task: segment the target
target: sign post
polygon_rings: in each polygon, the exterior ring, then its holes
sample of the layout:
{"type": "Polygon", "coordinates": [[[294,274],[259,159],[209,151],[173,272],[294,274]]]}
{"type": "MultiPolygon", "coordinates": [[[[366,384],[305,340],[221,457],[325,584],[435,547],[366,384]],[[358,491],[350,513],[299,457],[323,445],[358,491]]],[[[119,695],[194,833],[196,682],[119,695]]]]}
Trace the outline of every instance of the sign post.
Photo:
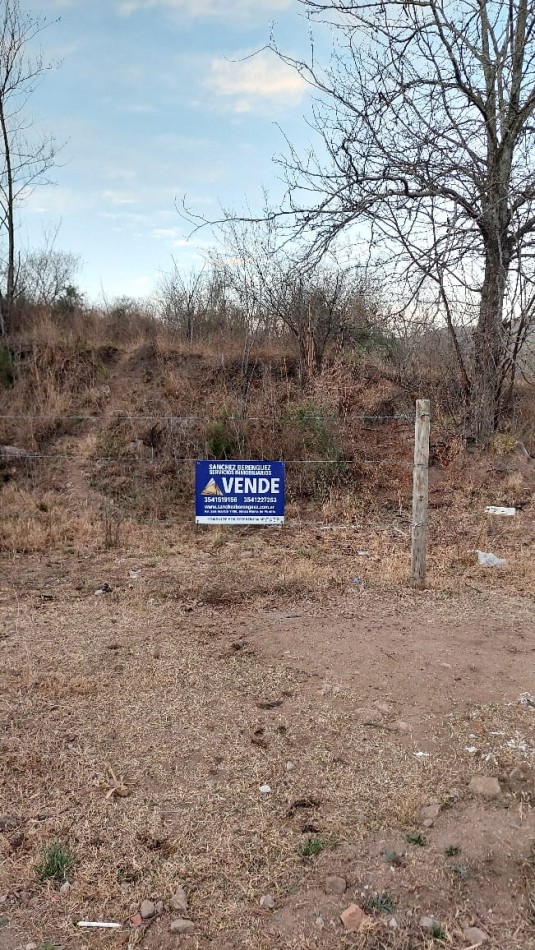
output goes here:
{"type": "Polygon", "coordinates": [[[282,525],[284,521],[285,487],[285,470],[283,461],[260,461],[227,460],[223,461],[198,461],[196,465],[195,482],[196,524],[239,525],[282,525]]]}

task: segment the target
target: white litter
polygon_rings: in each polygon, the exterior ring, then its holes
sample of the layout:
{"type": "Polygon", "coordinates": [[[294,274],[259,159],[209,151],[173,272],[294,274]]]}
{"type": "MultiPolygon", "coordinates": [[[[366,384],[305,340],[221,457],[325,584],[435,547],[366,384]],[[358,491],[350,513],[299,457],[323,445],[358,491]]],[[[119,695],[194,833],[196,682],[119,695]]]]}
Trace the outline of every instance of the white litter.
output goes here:
{"type": "Polygon", "coordinates": [[[473,746],[466,746],[465,749],[468,753],[473,754],[477,752],[477,747],[473,746]]]}
{"type": "Polygon", "coordinates": [[[77,925],[78,927],[87,928],[94,928],[117,929],[122,929],[122,924],[118,923],[107,922],[91,921],[79,921],[77,925]]]}
{"type": "Polygon", "coordinates": [[[491,552],[484,552],[476,549],[475,553],[477,554],[478,560],[479,565],[486,567],[493,567],[502,566],[506,564],[506,560],[498,557],[491,552]]]}
{"type": "Polygon", "coordinates": [[[485,513],[503,516],[514,516],[516,513],[516,508],[512,507],[494,506],[486,506],[484,510],[485,513]]]}
{"type": "Polygon", "coordinates": [[[426,757],[430,757],[430,753],[425,752],[421,751],[418,751],[413,753],[414,756],[420,758],[426,757]]]}
{"type": "Polygon", "coordinates": [[[270,786],[268,784],[264,784],[259,787],[259,789],[260,793],[265,795],[270,794],[272,790],[270,786]]]}

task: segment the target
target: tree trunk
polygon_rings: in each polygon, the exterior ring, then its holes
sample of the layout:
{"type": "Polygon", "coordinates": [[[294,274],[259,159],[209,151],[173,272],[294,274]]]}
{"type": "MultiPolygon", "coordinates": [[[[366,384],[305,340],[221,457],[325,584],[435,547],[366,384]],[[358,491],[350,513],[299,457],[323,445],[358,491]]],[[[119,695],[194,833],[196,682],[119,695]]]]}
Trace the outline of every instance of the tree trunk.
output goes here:
{"type": "Polygon", "coordinates": [[[482,289],[478,323],[474,336],[474,364],[473,383],[471,391],[471,435],[477,442],[485,444],[493,437],[498,421],[499,411],[500,370],[503,357],[502,346],[503,334],[502,330],[503,310],[508,265],[504,260],[503,249],[498,246],[487,248],[485,272],[482,289]]]}
{"type": "Polygon", "coordinates": [[[2,295],[1,302],[1,330],[3,338],[11,332],[12,315],[15,293],[15,239],[14,216],[13,172],[11,160],[11,145],[2,101],[0,99],[0,129],[4,153],[6,184],[6,201],[5,214],[8,246],[7,251],[6,281],[5,290],[2,295]]]}

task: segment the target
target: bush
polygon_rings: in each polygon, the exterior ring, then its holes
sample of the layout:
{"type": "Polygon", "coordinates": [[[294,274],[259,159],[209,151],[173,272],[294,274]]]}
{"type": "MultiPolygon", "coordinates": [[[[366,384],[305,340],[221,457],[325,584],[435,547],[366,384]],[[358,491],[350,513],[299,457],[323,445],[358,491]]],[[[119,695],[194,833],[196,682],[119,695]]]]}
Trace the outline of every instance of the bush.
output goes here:
{"type": "Polygon", "coordinates": [[[9,388],[14,384],[15,378],[15,373],[13,359],[11,352],[5,346],[0,346],[0,388],[9,388]]]}

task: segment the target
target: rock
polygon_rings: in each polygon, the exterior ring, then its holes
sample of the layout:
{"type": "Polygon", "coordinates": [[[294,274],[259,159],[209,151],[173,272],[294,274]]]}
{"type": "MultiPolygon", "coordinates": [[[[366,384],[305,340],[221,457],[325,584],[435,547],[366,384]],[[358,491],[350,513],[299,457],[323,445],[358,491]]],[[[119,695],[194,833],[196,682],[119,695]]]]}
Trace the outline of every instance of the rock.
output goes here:
{"type": "Polygon", "coordinates": [[[159,917],[163,914],[165,909],[164,902],[160,900],[160,901],[156,902],[156,913],[159,917]]]}
{"type": "Polygon", "coordinates": [[[320,916],[318,916],[315,920],[315,926],[316,926],[321,929],[324,927],[325,923],[324,918],[320,916]]]}
{"type": "Polygon", "coordinates": [[[25,945],[25,950],[38,950],[38,944],[34,942],[29,943],[25,945]]]}
{"type": "Polygon", "coordinates": [[[490,800],[498,797],[501,792],[501,788],[497,779],[493,777],[481,776],[474,776],[469,783],[469,790],[474,794],[490,800]]]}
{"type": "Polygon", "coordinates": [[[393,727],[399,732],[403,733],[407,733],[411,731],[410,725],[404,721],[400,720],[396,720],[393,724],[393,727]]]}
{"type": "Polygon", "coordinates": [[[351,932],[357,932],[365,928],[369,920],[368,915],[363,911],[361,907],[353,903],[352,902],[343,912],[340,917],[346,931],[351,932]]]}
{"type": "Polygon", "coordinates": [[[265,909],[269,910],[273,910],[275,906],[275,901],[271,895],[263,895],[260,899],[260,906],[265,909]]]}
{"type": "Polygon", "coordinates": [[[179,918],[179,919],[172,921],[170,927],[170,932],[175,934],[182,935],[186,935],[194,933],[195,927],[193,921],[183,918],[179,918]]]}
{"type": "Polygon", "coordinates": [[[326,894],[339,895],[339,896],[344,894],[347,888],[347,882],[343,877],[336,875],[331,875],[326,877],[325,886],[325,890],[326,894]]]}
{"type": "Polygon", "coordinates": [[[380,701],[375,701],[373,704],[374,708],[378,710],[382,714],[387,716],[392,714],[394,708],[391,703],[387,703],[380,701]]]}
{"type": "Polygon", "coordinates": [[[465,938],[470,944],[470,946],[478,946],[489,940],[488,935],[484,931],[479,928],[475,927],[466,928],[463,933],[465,938]]]}
{"type": "Polygon", "coordinates": [[[379,725],[383,723],[383,714],[377,709],[373,709],[366,707],[362,707],[356,710],[358,720],[365,725],[379,725]]]}
{"type": "Polygon", "coordinates": [[[72,888],[72,886],[69,881],[65,881],[61,886],[59,890],[59,893],[63,896],[68,896],[72,888]]]}
{"type": "Polygon", "coordinates": [[[458,801],[462,799],[462,791],[457,788],[451,788],[448,792],[448,798],[453,801],[458,801]]]}
{"type": "Polygon", "coordinates": [[[296,770],[296,766],[293,762],[289,761],[286,765],[286,770],[289,772],[296,770]]]}
{"type": "Polygon", "coordinates": [[[143,919],[140,913],[135,913],[130,919],[131,922],[134,927],[141,927],[143,923],[143,919]]]}
{"type": "Polygon", "coordinates": [[[430,829],[434,827],[434,820],[430,818],[423,820],[423,825],[426,829],[430,829]]]}
{"type": "Polygon", "coordinates": [[[12,831],[17,828],[20,822],[15,818],[11,816],[7,815],[0,815],[0,832],[7,832],[12,831]]]}
{"type": "Polygon", "coordinates": [[[268,784],[264,784],[259,787],[259,790],[261,794],[266,795],[271,793],[271,788],[268,784]]]}
{"type": "Polygon", "coordinates": [[[389,920],[388,924],[389,928],[393,930],[397,930],[398,928],[398,923],[395,917],[393,917],[389,920]]]}
{"type": "Polygon", "coordinates": [[[101,587],[94,592],[96,596],[101,596],[112,592],[113,590],[109,584],[108,583],[104,583],[101,587]]]}
{"type": "Polygon", "coordinates": [[[156,909],[155,903],[149,900],[144,900],[141,904],[140,908],[140,912],[141,916],[144,920],[152,918],[155,915],[156,909]]]}
{"type": "Polygon", "coordinates": [[[432,917],[428,916],[422,916],[419,923],[422,928],[423,929],[431,931],[438,930],[441,926],[439,921],[432,917]]]}
{"type": "Polygon", "coordinates": [[[240,557],[244,559],[248,559],[253,558],[254,554],[254,552],[250,550],[244,550],[243,552],[242,550],[240,557]]]}
{"type": "Polygon", "coordinates": [[[420,810],[420,817],[424,820],[434,820],[440,814],[441,808],[440,804],[435,803],[422,807],[420,810]]]}
{"type": "Polygon", "coordinates": [[[169,906],[172,911],[178,912],[187,913],[188,909],[188,903],[187,896],[183,888],[179,886],[169,901],[169,906]]]}

